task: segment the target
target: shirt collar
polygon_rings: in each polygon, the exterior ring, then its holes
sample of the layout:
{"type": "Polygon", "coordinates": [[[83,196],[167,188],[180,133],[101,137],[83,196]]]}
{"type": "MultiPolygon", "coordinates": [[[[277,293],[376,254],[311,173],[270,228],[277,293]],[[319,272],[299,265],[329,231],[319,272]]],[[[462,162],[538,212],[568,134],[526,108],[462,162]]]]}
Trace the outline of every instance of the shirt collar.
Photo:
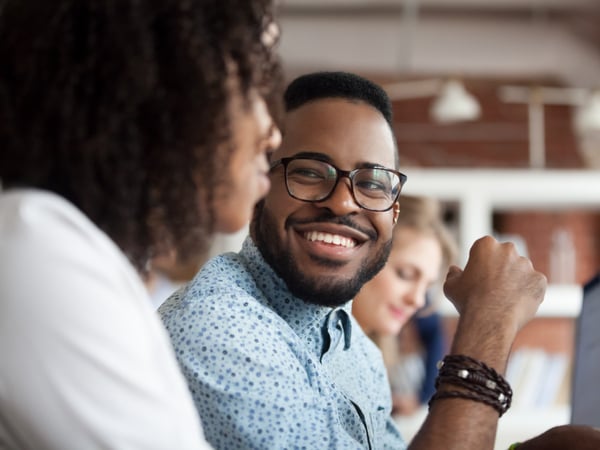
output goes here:
{"type": "Polygon", "coordinates": [[[350,318],[351,310],[351,302],[347,302],[344,306],[333,308],[308,303],[290,293],[285,283],[266,262],[251,238],[247,237],[243,244],[240,254],[244,260],[257,285],[264,295],[264,300],[294,331],[300,338],[304,339],[321,361],[337,349],[346,350],[350,348],[352,322],[350,318]]]}

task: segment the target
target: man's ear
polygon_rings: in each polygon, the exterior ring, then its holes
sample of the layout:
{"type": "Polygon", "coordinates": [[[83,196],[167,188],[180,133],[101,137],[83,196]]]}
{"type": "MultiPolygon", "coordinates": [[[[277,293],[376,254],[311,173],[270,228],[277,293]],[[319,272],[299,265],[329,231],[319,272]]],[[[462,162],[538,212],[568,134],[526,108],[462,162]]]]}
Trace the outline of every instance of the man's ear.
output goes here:
{"type": "Polygon", "coordinates": [[[400,206],[399,202],[395,202],[393,206],[393,223],[394,225],[397,223],[400,211],[400,206]]]}

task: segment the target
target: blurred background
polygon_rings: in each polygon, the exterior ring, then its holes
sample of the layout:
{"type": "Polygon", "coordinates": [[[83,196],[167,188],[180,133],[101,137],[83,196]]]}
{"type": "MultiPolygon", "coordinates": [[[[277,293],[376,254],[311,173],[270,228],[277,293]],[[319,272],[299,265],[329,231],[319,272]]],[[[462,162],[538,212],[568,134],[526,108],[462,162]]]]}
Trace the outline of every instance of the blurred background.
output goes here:
{"type": "Polygon", "coordinates": [[[288,78],[313,70],[350,70],[366,76],[385,86],[394,102],[395,128],[402,166],[409,176],[406,192],[429,193],[459,203],[472,191],[486,201],[466,211],[449,207],[448,218],[459,226],[458,234],[467,246],[484,231],[523,236],[522,244],[538,268],[558,282],[582,282],[592,277],[600,265],[600,223],[598,217],[600,195],[600,113],[600,3],[596,0],[283,0],[281,7],[282,40],[281,50],[288,78]],[[572,273],[551,273],[550,251],[554,240],[560,245],[575,247],[577,267],[572,273]],[[478,173],[485,175],[474,180],[464,179],[478,173]],[[515,215],[510,209],[524,209],[515,215]]]}
{"type": "MultiPolygon", "coordinates": [[[[283,0],[280,12],[282,37],[280,49],[288,79],[312,70],[346,70],[359,73],[383,85],[394,101],[395,129],[402,169],[408,176],[405,193],[431,195],[443,201],[446,220],[455,232],[464,262],[472,241],[487,233],[516,243],[521,253],[531,258],[535,267],[547,275],[551,285],[537,317],[519,335],[507,373],[516,393],[514,407],[501,419],[497,449],[569,419],[570,389],[576,323],[582,300],[581,286],[600,271],[600,0],[283,0]]],[[[453,308],[441,298],[448,339],[457,320],[453,308]]],[[[413,417],[397,419],[408,438],[418,426],[424,412],[413,417]]]]}
{"type": "Polygon", "coordinates": [[[488,167],[600,168],[597,152],[588,149],[584,138],[600,128],[600,117],[577,117],[583,106],[600,108],[600,100],[593,95],[600,84],[600,6],[597,0],[283,0],[281,11],[282,34],[281,50],[289,78],[311,70],[350,70],[366,75],[387,86],[396,103],[397,135],[405,162],[416,165],[436,167],[462,167],[476,165],[488,167]],[[528,103],[545,103],[546,159],[530,161],[528,149],[528,103]],[[455,104],[438,106],[437,115],[433,104],[452,93],[455,104]],[[439,127],[439,123],[470,121],[469,126],[439,127]],[[470,99],[479,105],[468,105],[470,99]]]}

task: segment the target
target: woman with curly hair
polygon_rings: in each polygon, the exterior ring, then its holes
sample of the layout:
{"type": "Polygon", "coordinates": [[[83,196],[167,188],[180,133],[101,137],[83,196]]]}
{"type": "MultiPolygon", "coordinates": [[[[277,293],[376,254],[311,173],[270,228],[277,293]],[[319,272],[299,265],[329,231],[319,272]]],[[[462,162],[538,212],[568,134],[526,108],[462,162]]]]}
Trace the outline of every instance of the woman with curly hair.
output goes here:
{"type": "Polygon", "coordinates": [[[164,329],[151,305],[142,282],[153,258],[174,252],[182,263],[205,252],[214,231],[235,232],[247,223],[255,203],[269,189],[267,153],[279,143],[280,135],[274,120],[279,110],[281,71],[273,46],[277,36],[271,0],[0,0],[0,205],[0,447],[26,449],[106,448],[173,449],[208,448],[193,404],[164,329]]]}

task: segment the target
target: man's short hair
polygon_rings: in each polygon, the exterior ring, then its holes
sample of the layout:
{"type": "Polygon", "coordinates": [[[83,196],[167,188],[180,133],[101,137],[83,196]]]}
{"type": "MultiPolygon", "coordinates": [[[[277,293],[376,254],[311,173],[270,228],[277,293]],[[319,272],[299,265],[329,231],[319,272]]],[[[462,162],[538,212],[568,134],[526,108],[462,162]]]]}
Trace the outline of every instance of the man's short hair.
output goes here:
{"type": "Polygon", "coordinates": [[[329,98],[340,98],[352,101],[359,101],[370,105],[379,111],[388,123],[394,137],[394,144],[395,152],[394,157],[396,170],[399,168],[399,157],[394,132],[392,107],[390,99],[384,89],[375,83],[361,76],[351,73],[338,71],[332,72],[323,71],[301,75],[289,84],[284,95],[285,108],[288,113],[312,101],[329,98]]]}
{"type": "Polygon", "coordinates": [[[298,77],[290,83],[286,90],[284,99],[286,111],[291,111],[311,101],[327,98],[340,98],[365,102],[378,110],[392,127],[393,123],[393,118],[391,102],[385,90],[373,82],[358,75],[346,72],[315,72],[298,77]]]}

